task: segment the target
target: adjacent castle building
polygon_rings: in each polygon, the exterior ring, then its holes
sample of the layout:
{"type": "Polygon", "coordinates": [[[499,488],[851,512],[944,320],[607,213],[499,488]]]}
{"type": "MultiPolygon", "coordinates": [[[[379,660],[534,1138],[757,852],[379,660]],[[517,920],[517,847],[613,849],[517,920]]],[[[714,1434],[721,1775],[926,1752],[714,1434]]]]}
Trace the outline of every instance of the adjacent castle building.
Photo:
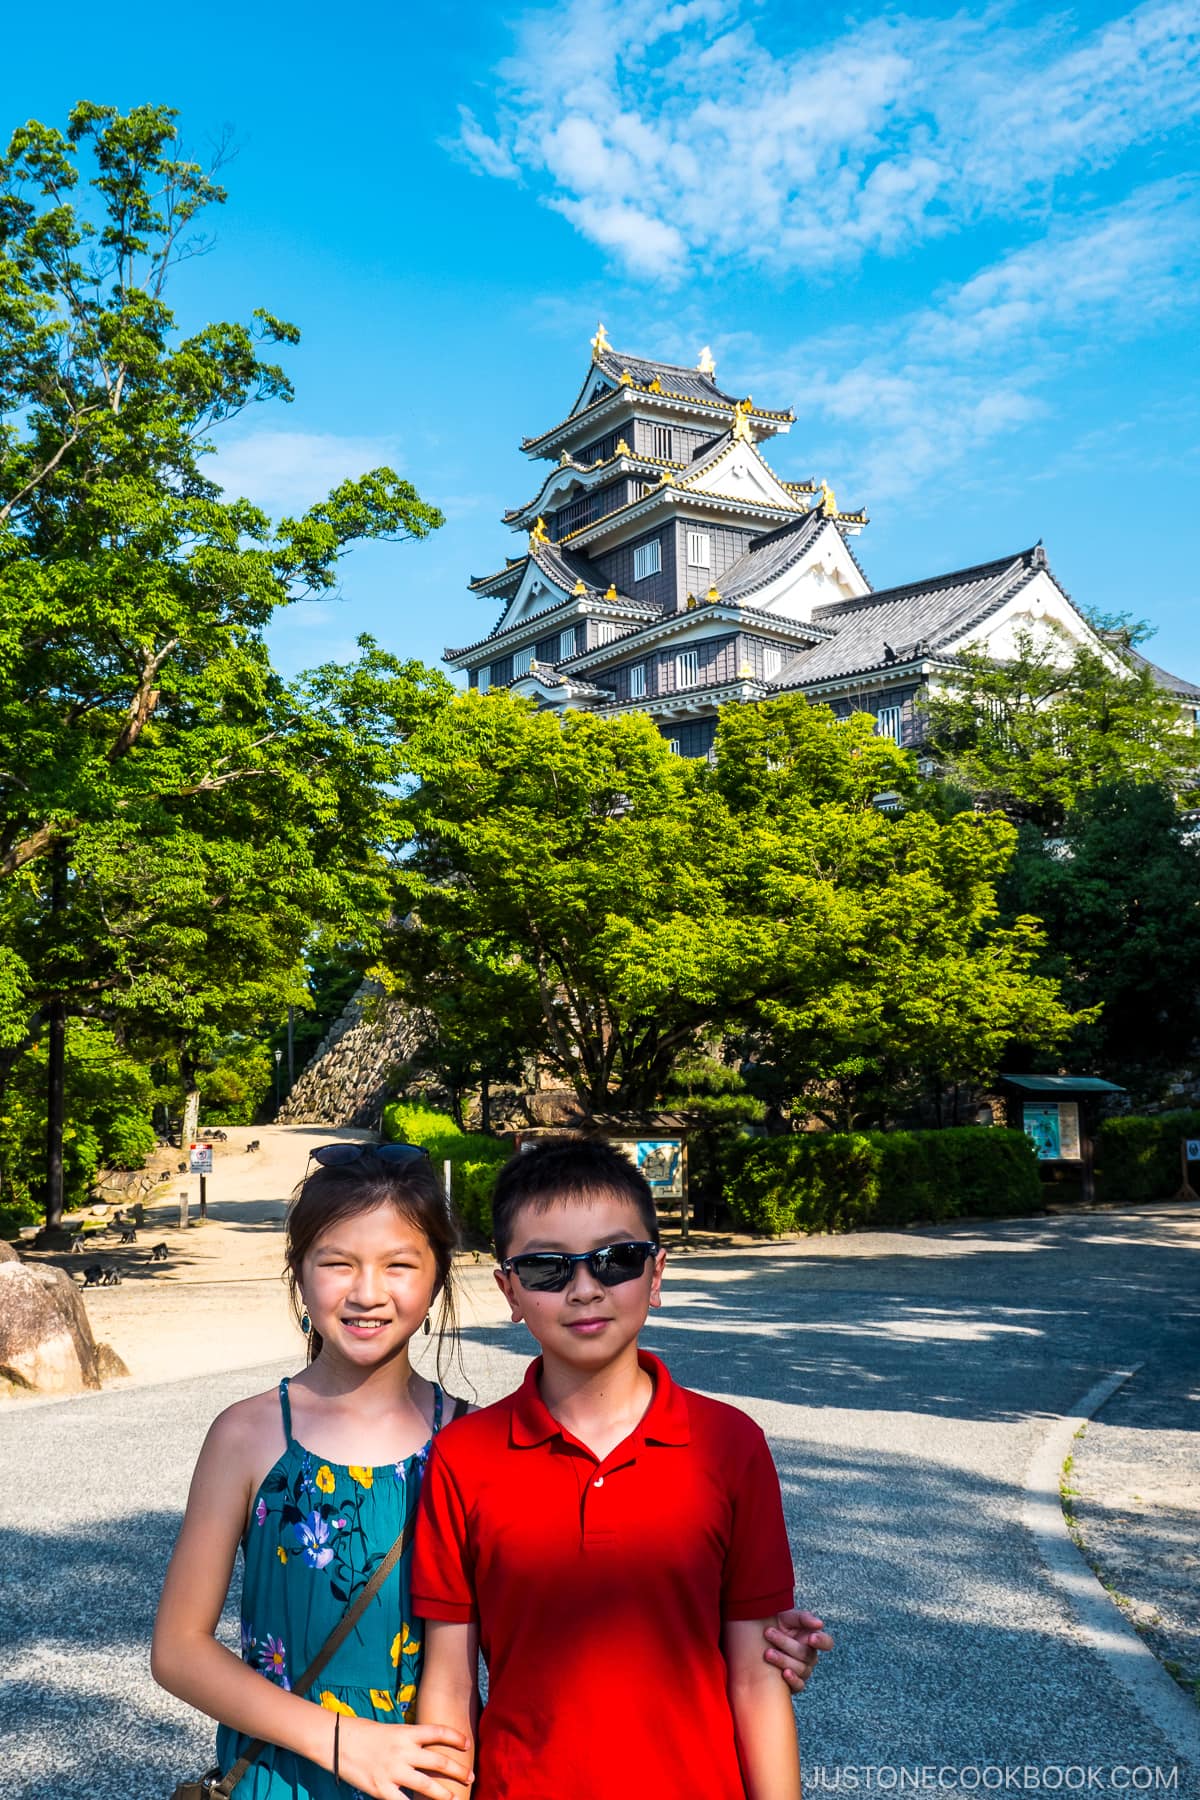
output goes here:
{"type": "MultiPolygon", "coordinates": [[[[504,522],[527,538],[521,553],[469,585],[501,610],[488,635],[444,656],[477,689],[508,686],[550,708],[647,712],[680,755],[708,755],[720,705],[797,691],[843,715],[868,710],[882,733],[912,745],[920,733],[915,698],[926,683],[952,673],[959,650],[974,644],[1003,660],[1021,633],[1065,632],[1069,640],[1098,643],[1087,622],[1054,577],[1041,544],[983,564],[885,590],[874,589],[851,544],[869,521],[864,510],[842,510],[826,481],[784,479],[764,453],[795,422],[792,410],[760,406],[719,386],[712,355],[703,350],[694,370],[613,351],[601,324],[591,342],[591,361],[573,405],[561,421],[521,443],[541,477],[530,500],[506,513],[504,522]]],[[[1200,706],[1200,688],[1155,669],[1162,685],[1189,708],[1200,706]]]]}

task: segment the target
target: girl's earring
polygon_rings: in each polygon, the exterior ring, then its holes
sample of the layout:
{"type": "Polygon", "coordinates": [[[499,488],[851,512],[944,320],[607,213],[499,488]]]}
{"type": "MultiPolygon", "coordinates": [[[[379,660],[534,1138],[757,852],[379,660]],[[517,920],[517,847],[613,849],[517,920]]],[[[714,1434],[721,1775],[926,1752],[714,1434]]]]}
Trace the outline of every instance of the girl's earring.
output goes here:
{"type": "Polygon", "coordinates": [[[423,1328],[424,1335],[428,1336],[431,1331],[431,1322],[430,1315],[427,1314],[423,1328]]]}
{"type": "Polygon", "coordinates": [[[303,1334],[308,1337],[312,1330],[312,1322],[307,1310],[303,1310],[301,1321],[301,1329],[303,1334]]]}

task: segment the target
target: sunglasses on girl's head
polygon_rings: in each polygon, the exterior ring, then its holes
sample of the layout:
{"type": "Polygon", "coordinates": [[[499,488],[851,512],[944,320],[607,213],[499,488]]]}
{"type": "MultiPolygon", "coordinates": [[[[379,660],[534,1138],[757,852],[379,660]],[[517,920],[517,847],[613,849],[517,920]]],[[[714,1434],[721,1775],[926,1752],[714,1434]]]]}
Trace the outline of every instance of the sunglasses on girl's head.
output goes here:
{"type": "Polygon", "coordinates": [[[319,1147],[311,1151],[311,1159],[326,1168],[350,1165],[368,1156],[384,1163],[402,1165],[427,1157],[429,1153],[425,1148],[407,1143],[387,1142],[376,1144],[362,1144],[341,1142],[319,1147]]]}
{"type": "Polygon", "coordinates": [[[584,1253],[528,1252],[502,1260],[501,1267],[506,1272],[515,1275],[526,1290],[542,1292],[562,1292],[570,1284],[577,1264],[585,1263],[594,1279],[609,1289],[641,1276],[647,1258],[657,1254],[658,1245],[647,1241],[629,1241],[606,1246],[584,1253]]]}

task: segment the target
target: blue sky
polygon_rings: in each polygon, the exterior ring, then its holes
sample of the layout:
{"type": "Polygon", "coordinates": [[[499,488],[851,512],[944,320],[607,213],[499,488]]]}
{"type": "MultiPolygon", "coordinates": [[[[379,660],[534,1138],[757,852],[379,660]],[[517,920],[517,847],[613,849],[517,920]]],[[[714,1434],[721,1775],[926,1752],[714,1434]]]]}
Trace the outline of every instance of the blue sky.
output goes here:
{"type": "Polygon", "coordinates": [[[424,546],[371,546],[348,559],[338,600],[292,609],[271,633],[285,670],[349,654],[359,630],[427,662],[491,629],[495,609],[464,586],[521,547],[497,515],[535,490],[536,474],[516,443],[561,416],[575,396],[598,318],[618,348],[690,363],[711,344],[723,386],[799,415],[768,455],[785,477],[826,476],[844,507],[866,505],[873,521],[854,546],[877,587],[987,559],[1044,539],[1055,574],[1081,604],[1151,618],[1156,659],[1200,679],[1200,461],[1196,425],[1200,267],[1200,14],[1193,0],[1146,0],[1140,5],[806,8],[725,0],[570,0],[556,6],[364,5],[340,13],[302,1],[277,16],[220,3],[187,13],[127,0],[118,23],[73,0],[55,10],[53,43],[32,8],[6,23],[0,132],[30,116],[61,124],[73,99],[175,104],[193,155],[229,125],[237,143],[213,253],[181,269],[171,298],[186,322],[267,307],[299,323],[304,341],[289,359],[298,399],[238,423],[219,459],[224,480],[276,510],[295,510],[347,474],[389,462],[447,512],[447,526],[424,546]]]}

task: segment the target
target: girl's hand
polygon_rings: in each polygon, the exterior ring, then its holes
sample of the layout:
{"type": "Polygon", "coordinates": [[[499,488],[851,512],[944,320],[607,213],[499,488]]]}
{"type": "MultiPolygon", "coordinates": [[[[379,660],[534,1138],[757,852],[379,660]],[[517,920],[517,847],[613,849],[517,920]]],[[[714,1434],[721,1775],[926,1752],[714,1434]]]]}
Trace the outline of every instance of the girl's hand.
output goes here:
{"type": "Polygon", "coordinates": [[[405,1789],[428,1800],[455,1800],[455,1791],[440,1776],[465,1786],[474,1780],[468,1738],[458,1730],[435,1724],[396,1725],[341,1715],[339,1731],[339,1777],[344,1784],[378,1800],[404,1800],[405,1789]]]}
{"type": "Polygon", "coordinates": [[[791,1609],[782,1613],[763,1633],[768,1647],[764,1652],[764,1659],[778,1668],[783,1679],[793,1694],[801,1693],[815,1666],[819,1652],[833,1650],[833,1641],[816,1615],[797,1609],[791,1609]]]}

